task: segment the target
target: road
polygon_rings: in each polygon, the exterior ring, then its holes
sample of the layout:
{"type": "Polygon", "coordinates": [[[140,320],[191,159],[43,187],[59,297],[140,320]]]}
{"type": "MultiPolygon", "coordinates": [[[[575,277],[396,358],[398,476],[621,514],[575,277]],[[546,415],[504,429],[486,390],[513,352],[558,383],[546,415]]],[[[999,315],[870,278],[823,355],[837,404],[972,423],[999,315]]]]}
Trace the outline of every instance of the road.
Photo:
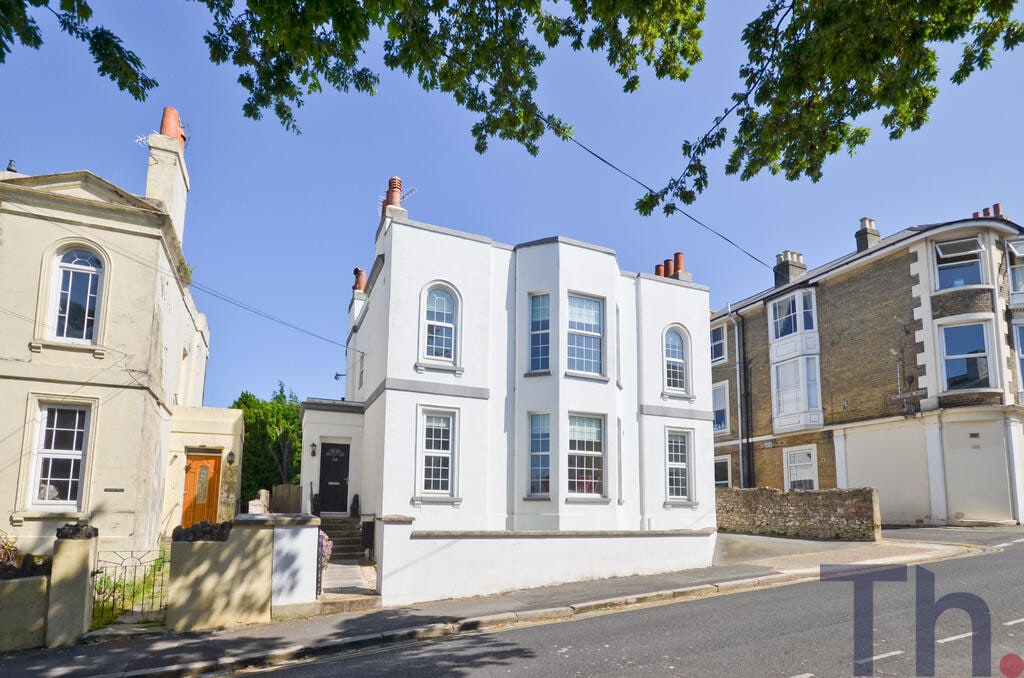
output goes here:
{"type": "Polygon", "coordinates": [[[860,608],[862,633],[871,632],[871,649],[854,655],[854,584],[850,581],[818,581],[601,615],[571,622],[530,626],[489,633],[397,645],[317,659],[264,671],[291,677],[340,675],[467,676],[610,676],[637,675],[794,677],[868,675],[901,676],[927,675],[972,676],[972,627],[968,613],[931,605],[950,593],[973,594],[958,599],[974,607],[978,623],[973,630],[983,639],[985,617],[991,622],[991,643],[978,642],[979,662],[986,662],[977,675],[1020,675],[1024,668],[1024,629],[1024,532],[1021,528],[919,529],[885,536],[999,546],[997,551],[925,565],[924,572],[913,567],[891,570],[888,576],[903,574],[905,581],[878,581],[873,584],[873,615],[860,608]],[[925,663],[919,667],[915,648],[917,607],[927,633],[929,612],[934,616],[934,645],[920,653],[925,663]],[[934,575],[934,593],[916,591],[934,575]],[[925,660],[934,657],[934,669],[925,660]]]}

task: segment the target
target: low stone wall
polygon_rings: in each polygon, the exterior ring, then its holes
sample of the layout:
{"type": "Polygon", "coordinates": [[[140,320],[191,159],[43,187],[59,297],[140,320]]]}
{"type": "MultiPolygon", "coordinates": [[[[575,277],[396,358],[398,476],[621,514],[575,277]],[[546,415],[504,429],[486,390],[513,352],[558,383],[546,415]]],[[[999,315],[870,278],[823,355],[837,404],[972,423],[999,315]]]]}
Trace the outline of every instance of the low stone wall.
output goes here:
{"type": "Polygon", "coordinates": [[[852,541],[874,541],[881,538],[881,522],[877,491],[873,488],[841,489],[784,492],[773,488],[738,489],[734,488],[716,488],[717,529],[724,532],[852,541]]]}
{"type": "Polygon", "coordinates": [[[45,575],[0,581],[0,653],[24,649],[41,647],[45,644],[48,603],[48,579],[45,575]]]}

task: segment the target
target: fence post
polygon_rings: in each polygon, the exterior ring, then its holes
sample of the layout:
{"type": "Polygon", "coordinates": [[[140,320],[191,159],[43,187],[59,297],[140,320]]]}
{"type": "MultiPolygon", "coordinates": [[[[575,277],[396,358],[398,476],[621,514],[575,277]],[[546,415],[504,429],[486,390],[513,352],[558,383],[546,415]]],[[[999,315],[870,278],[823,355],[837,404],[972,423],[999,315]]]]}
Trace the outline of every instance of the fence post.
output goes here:
{"type": "Polygon", "coordinates": [[[91,575],[97,559],[96,537],[99,531],[89,526],[67,525],[58,529],[54,548],[47,613],[46,646],[51,647],[74,644],[90,628],[93,602],[93,589],[91,575]]]}

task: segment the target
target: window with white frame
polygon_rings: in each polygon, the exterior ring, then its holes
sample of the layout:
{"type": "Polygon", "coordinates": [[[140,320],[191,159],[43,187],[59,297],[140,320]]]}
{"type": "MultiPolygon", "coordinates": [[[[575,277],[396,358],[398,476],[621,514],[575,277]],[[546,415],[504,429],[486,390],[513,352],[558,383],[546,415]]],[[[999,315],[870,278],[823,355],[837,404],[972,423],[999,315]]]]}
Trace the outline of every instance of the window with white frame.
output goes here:
{"type": "Polygon", "coordinates": [[[713,431],[716,435],[729,432],[728,391],[728,382],[719,382],[714,384],[712,389],[713,421],[713,431]]]}
{"type": "Polygon", "coordinates": [[[89,408],[63,405],[46,405],[41,408],[39,440],[36,455],[33,501],[38,505],[60,507],[77,507],[81,494],[82,477],[87,443],[89,408]]]}
{"type": "Polygon", "coordinates": [[[817,356],[808,356],[783,362],[773,366],[774,388],[774,406],[776,416],[820,409],[819,363],[817,356]]]}
{"type": "Polygon", "coordinates": [[[541,371],[550,369],[550,294],[532,294],[530,298],[530,372],[541,371]]]}
{"type": "MultiPolygon", "coordinates": [[[[1018,392],[1024,393],[1024,324],[1016,324],[1014,327],[1014,335],[1016,347],[1016,351],[1018,366],[1018,381],[1017,388],[1018,392]]],[[[1020,404],[1020,398],[1017,403],[1020,404]]]]}
{"type": "Polygon", "coordinates": [[[568,336],[567,369],[571,371],[601,375],[603,371],[603,302],[597,299],[573,295],[568,296],[568,336]]]}
{"type": "Polygon", "coordinates": [[[711,329],[710,334],[711,358],[712,363],[723,361],[726,359],[726,339],[725,326],[711,329]]]}
{"type": "Polygon", "coordinates": [[[88,249],[76,248],[64,252],[57,260],[57,275],[58,279],[56,309],[54,321],[54,334],[56,338],[87,342],[95,341],[97,315],[99,308],[103,266],[99,257],[88,249]]]}
{"type": "Polygon", "coordinates": [[[573,494],[604,495],[604,422],[603,417],[578,415],[569,415],[569,449],[567,469],[568,473],[568,493],[573,494]]]}
{"type": "Polygon", "coordinates": [[[978,237],[964,239],[939,243],[935,243],[936,267],[937,275],[936,280],[938,290],[984,283],[981,255],[984,250],[978,237]]]}
{"type": "Polygon", "coordinates": [[[808,447],[792,449],[788,448],[784,450],[786,471],[786,490],[813,490],[818,489],[818,478],[816,452],[816,446],[808,446],[808,447]]]}
{"type": "Polygon", "coordinates": [[[669,430],[666,435],[667,495],[670,500],[692,500],[691,465],[691,453],[692,435],[691,431],[669,430]]]}
{"type": "Polygon", "coordinates": [[[715,457],[714,462],[714,478],[716,487],[731,487],[731,455],[720,455],[715,457]]]}
{"type": "Polygon", "coordinates": [[[454,415],[450,413],[436,412],[425,412],[423,418],[423,482],[422,489],[424,493],[451,493],[454,449],[454,415]]]}
{"type": "Polygon", "coordinates": [[[665,333],[664,342],[664,358],[665,388],[669,390],[686,391],[688,385],[686,364],[687,352],[686,342],[683,333],[676,329],[670,329],[665,333]]]}
{"type": "Polygon", "coordinates": [[[428,292],[425,307],[425,325],[426,337],[424,354],[426,358],[453,362],[455,354],[456,324],[456,307],[453,295],[447,289],[435,287],[428,292]]]}
{"type": "Polygon", "coordinates": [[[530,474],[529,495],[544,496],[550,494],[550,414],[530,414],[530,429],[531,433],[530,446],[530,474]]]}
{"type": "Polygon", "coordinates": [[[1007,243],[1010,253],[1010,267],[1011,291],[1015,293],[1024,293],[1024,240],[1017,240],[1007,243]]]}
{"type": "Polygon", "coordinates": [[[798,332],[811,331],[815,329],[815,296],[813,290],[802,290],[771,303],[770,307],[771,311],[772,335],[773,339],[777,340],[798,332]]]}
{"type": "Polygon", "coordinates": [[[987,345],[987,329],[983,322],[942,327],[944,371],[946,390],[955,390],[991,387],[987,345]]]}

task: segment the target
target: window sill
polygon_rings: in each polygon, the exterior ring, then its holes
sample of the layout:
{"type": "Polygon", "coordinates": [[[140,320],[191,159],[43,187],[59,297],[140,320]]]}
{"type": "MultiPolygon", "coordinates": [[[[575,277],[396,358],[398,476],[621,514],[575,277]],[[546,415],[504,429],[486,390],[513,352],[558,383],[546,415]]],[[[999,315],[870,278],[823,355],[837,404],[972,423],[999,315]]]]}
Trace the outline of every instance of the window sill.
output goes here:
{"type": "Polygon", "coordinates": [[[696,508],[699,506],[699,502],[695,501],[683,500],[668,500],[663,503],[663,508],[667,509],[678,508],[696,508]]]}
{"type": "Polygon", "coordinates": [[[10,517],[10,522],[12,526],[20,526],[26,521],[40,521],[49,520],[72,521],[88,521],[91,517],[91,513],[65,509],[61,510],[56,507],[51,511],[35,508],[29,511],[20,511],[12,513],[10,517]]]}
{"type": "Polygon", "coordinates": [[[960,290],[969,290],[974,289],[979,290],[983,289],[994,290],[994,285],[981,283],[982,284],[975,284],[958,286],[954,286],[938,289],[937,289],[931,294],[936,295],[944,294],[960,290]]]}
{"type": "Polygon", "coordinates": [[[546,370],[539,370],[526,372],[523,374],[524,378],[540,377],[545,376],[550,376],[551,374],[550,368],[546,370]]]}
{"type": "Polygon", "coordinates": [[[720,359],[710,361],[712,366],[717,365],[727,363],[727,362],[726,358],[718,358],[720,359]]]}
{"type": "Polygon", "coordinates": [[[1000,394],[1004,392],[1001,388],[986,387],[984,388],[956,389],[940,391],[937,395],[940,397],[950,396],[960,394],[975,394],[996,393],[1000,394]]]}
{"type": "Polygon", "coordinates": [[[567,504],[596,505],[609,505],[611,501],[609,497],[598,497],[576,496],[571,497],[566,497],[565,502],[567,504]]]}
{"type": "Polygon", "coordinates": [[[458,365],[441,363],[430,363],[417,361],[414,366],[415,372],[422,373],[429,371],[434,372],[444,372],[453,374],[457,377],[461,377],[464,371],[463,367],[458,365]]]}
{"type": "Polygon", "coordinates": [[[595,381],[605,383],[609,383],[610,379],[606,376],[598,374],[582,372],[570,371],[567,370],[564,374],[565,378],[570,378],[595,381]]]}
{"type": "Polygon", "coordinates": [[[450,505],[456,508],[461,506],[463,499],[460,497],[454,497],[446,495],[442,496],[421,495],[415,496],[411,499],[411,505],[418,507],[425,504],[432,505],[450,505]]]}
{"type": "Polygon", "coordinates": [[[84,343],[60,342],[52,340],[41,340],[37,339],[29,343],[29,350],[34,353],[41,353],[44,349],[51,350],[63,350],[77,352],[92,353],[94,358],[101,359],[106,356],[106,349],[95,344],[91,343],[84,343]]]}
{"type": "Polygon", "coordinates": [[[679,400],[691,402],[696,401],[696,396],[695,394],[677,391],[664,390],[661,394],[661,398],[664,400],[679,400]]]}
{"type": "Polygon", "coordinates": [[[523,501],[530,502],[551,502],[552,500],[550,496],[540,495],[527,495],[522,498],[523,501]]]}

